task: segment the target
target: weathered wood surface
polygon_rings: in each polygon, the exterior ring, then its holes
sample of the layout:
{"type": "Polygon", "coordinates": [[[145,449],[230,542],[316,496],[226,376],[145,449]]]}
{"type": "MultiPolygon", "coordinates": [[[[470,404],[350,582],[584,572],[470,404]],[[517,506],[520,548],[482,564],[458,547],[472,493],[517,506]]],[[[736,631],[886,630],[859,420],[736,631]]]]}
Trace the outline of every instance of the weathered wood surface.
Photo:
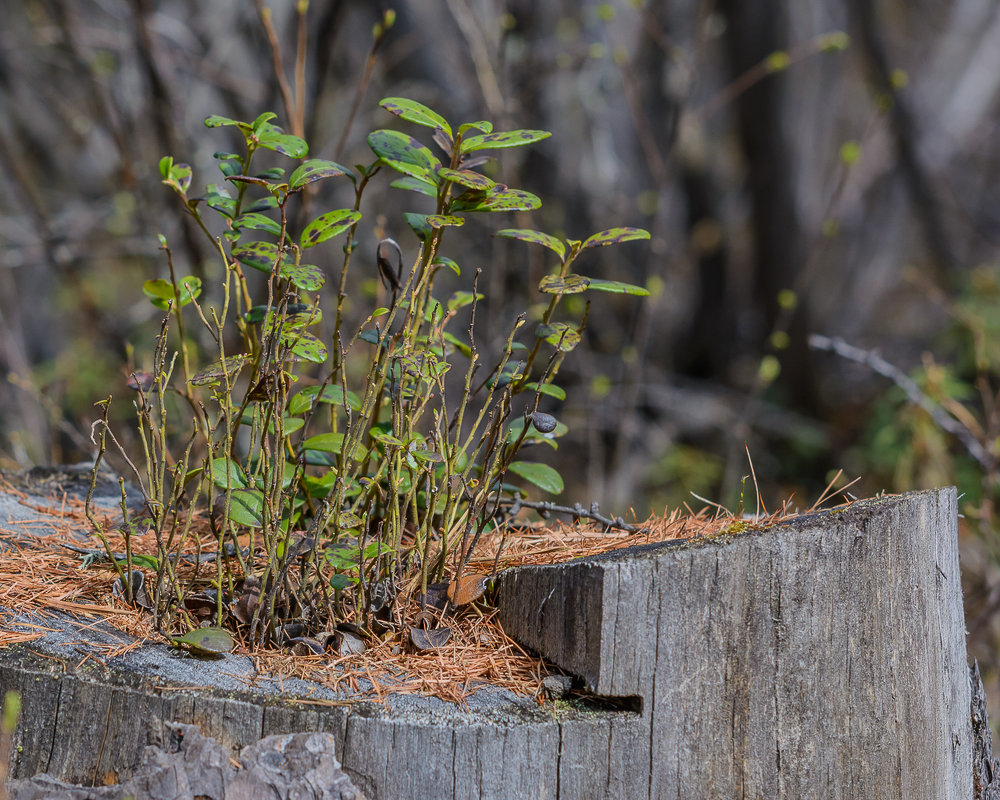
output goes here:
{"type": "Polygon", "coordinates": [[[642,712],[598,710],[545,714],[510,696],[486,693],[467,711],[436,701],[400,701],[385,708],[321,707],[294,702],[317,688],[285,681],[283,696],[265,681],[251,691],[238,678],[253,676],[247,659],[232,655],[215,665],[170,657],[154,648],[78,667],[80,632],[71,630],[59,641],[0,653],[0,689],[21,689],[26,720],[18,731],[18,775],[46,772],[83,783],[130,775],[163,720],[195,724],[234,752],[270,733],[329,731],[338,759],[357,787],[370,798],[647,798],[973,798],[970,693],[958,567],[955,491],[943,489],[861,504],[843,512],[812,515],[788,525],[690,544],[640,548],[566,564],[513,570],[502,577],[501,610],[505,630],[584,680],[597,694],[632,698],[642,712]],[[187,692],[176,687],[197,685],[215,687],[187,692]]]}
{"type": "Polygon", "coordinates": [[[204,735],[197,726],[167,723],[162,743],[145,748],[143,762],[135,774],[123,783],[93,788],[72,784],[44,775],[12,781],[8,789],[11,800],[206,800],[365,800],[344,772],[333,754],[334,744],[329,734],[305,732],[267,737],[243,750],[236,764],[230,751],[204,735]]]}
{"type": "Polygon", "coordinates": [[[785,798],[972,798],[970,696],[957,546],[956,493],[949,488],[861,503],[840,512],[814,514],[768,530],[748,532],[694,545],[641,548],[552,567],[518,569],[504,576],[501,622],[512,636],[584,678],[599,695],[640,695],[650,743],[640,772],[650,783],[638,791],[652,798],[700,797],[785,798]]]}

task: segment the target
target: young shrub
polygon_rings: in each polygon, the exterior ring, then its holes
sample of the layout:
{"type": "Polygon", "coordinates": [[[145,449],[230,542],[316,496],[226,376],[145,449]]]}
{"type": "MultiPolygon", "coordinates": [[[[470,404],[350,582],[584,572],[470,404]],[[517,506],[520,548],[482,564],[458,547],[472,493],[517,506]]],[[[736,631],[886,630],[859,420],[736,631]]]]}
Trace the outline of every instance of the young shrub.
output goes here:
{"type": "MultiPolygon", "coordinates": [[[[216,625],[242,626],[253,640],[324,648],[317,634],[348,622],[367,632],[404,626],[406,601],[448,577],[465,598],[464,568],[485,529],[505,522],[517,488],[508,479],[556,494],[563,479],[550,465],[518,457],[526,442],[553,442],[566,428],[538,408],[542,396],[566,397],[554,381],[564,358],[579,343],[585,320],[559,316],[563,296],[594,291],[643,295],[643,288],[579,275],[572,268],[585,250],[649,237],[643,229],[614,228],[574,241],[527,229],[502,229],[497,235],[540,245],[555,254],[554,267],[537,288],[548,299],[539,325],[528,331],[523,315],[514,320],[497,358],[488,362],[475,338],[478,283],[439,300],[435,282],[444,269],[462,274],[462,266],[443,252],[447,234],[477,212],[533,211],[541,205],[535,194],[496,183],[479,170],[484,152],[533,144],[550,135],[536,130],[497,131],[485,120],[454,126],[421,103],[394,97],[380,103],[390,114],[429,132],[437,151],[400,130],[374,130],[366,139],[376,159],[353,168],[309,156],[307,143],[276,126],[271,112],[249,123],[211,115],[207,127],[233,129],[242,143],[238,151],[216,153],[224,181],[192,196],[192,168],[166,156],[159,164],[163,180],[218,253],[221,283],[210,302],[198,278],[179,275],[163,237],[169,277],[147,281],[142,288],[153,304],[166,312],[153,356],[153,371],[131,375],[143,452],[131,465],[146,505],[139,519],[122,502],[127,555],[113,560],[124,595],[135,601],[140,587],[165,632],[194,627],[198,608],[210,607],[216,625]],[[357,261],[357,230],[377,178],[387,167],[398,174],[390,187],[433,198],[434,212],[404,214],[420,245],[411,265],[394,239],[381,238],[373,255],[386,300],[353,327],[344,313],[349,273],[357,261]],[[320,181],[344,181],[353,187],[353,205],[317,212],[301,199],[320,181]],[[320,299],[328,275],[311,262],[314,247],[333,240],[343,244],[333,303],[320,299]],[[185,556],[198,536],[195,509],[205,506],[217,554],[185,556]],[[153,532],[156,556],[133,554],[131,542],[138,530],[153,532]],[[287,167],[258,167],[267,150],[288,159],[287,167]],[[134,566],[155,574],[133,587],[134,566]],[[212,345],[209,363],[199,363],[200,341],[212,345]],[[199,560],[200,580],[181,566],[199,560]],[[293,231],[293,206],[307,221],[293,231]],[[213,234],[209,216],[222,221],[222,236],[213,234]],[[212,590],[204,590],[205,569],[211,570],[212,590]],[[461,329],[456,322],[464,307],[469,320],[461,329]],[[330,336],[317,333],[326,317],[330,336]]],[[[100,462],[106,449],[108,397],[97,429],[100,462]]],[[[93,513],[90,518],[112,555],[106,534],[93,513]]]]}

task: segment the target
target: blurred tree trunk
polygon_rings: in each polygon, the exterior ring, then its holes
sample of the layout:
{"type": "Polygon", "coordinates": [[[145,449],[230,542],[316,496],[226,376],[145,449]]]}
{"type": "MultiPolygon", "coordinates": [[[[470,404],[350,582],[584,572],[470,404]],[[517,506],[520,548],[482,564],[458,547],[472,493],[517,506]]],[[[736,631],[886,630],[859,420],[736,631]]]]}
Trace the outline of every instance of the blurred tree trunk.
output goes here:
{"type": "MultiPolygon", "coordinates": [[[[751,344],[766,352],[769,337],[779,321],[778,293],[785,289],[792,289],[805,261],[803,239],[795,193],[796,173],[792,147],[786,137],[787,115],[793,113],[785,97],[785,75],[779,72],[762,80],[740,95],[735,102],[739,136],[745,159],[752,212],[753,262],[752,292],[757,318],[753,320],[751,344]]],[[[730,0],[721,0],[720,9],[727,17],[726,36],[731,80],[735,79],[771,54],[789,48],[785,0],[764,0],[751,4],[730,0]]],[[[788,394],[787,399],[806,412],[815,411],[817,403],[815,378],[807,342],[809,328],[808,309],[803,297],[787,327],[791,343],[781,355],[783,377],[782,384],[788,394]]]]}

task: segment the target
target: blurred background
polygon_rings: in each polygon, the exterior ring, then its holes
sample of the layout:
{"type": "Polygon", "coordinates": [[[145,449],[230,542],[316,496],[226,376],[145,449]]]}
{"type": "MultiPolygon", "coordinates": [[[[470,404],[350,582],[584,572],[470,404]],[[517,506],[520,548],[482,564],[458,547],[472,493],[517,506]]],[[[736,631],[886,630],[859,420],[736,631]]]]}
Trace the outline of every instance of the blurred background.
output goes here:
{"type": "MultiPolygon", "coordinates": [[[[499,130],[540,127],[554,135],[531,148],[501,152],[494,176],[539,195],[545,205],[533,214],[483,215],[450,237],[445,253],[463,265],[466,289],[473,270],[482,267],[482,341],[500,342],[517,312],[537,313],[537,280],[553,267],[543,249],[490,236],[501,227],[531,227],[575,239],[620,224],[647,228],[652,240],[587,252],[579,272],[647,286],[650,298],[595,297],[586,334],[559,374],[568,399],[545,406],[571,429],[550,460],[566,478],[565,500],[643,516],[703,498],[755,511],[754,479],[767,506],[810,506],[831,480],[858,496],[951,484],[959,486],[970,647],[995,689],[1000,638],[1000,529],[996,516],[1000,373],[1000,7],[996,0],[755,0],[617,0],[605,3],[570,0],[269,0],[68,0],[15,0],[0,7],[0,468],[92,459],[89,431],[96,401],[116,394],[122,437],[128,438],[127,368],[148,366],[160,315],[141,293],[142,281],[168,273],[156,234],[168,237],[180,273],[213,278],[220,268],[160,178],[156,162],[165,154],[194,166],[194,188],[223,181],[211,154],[237,146],[231,131],[207,130],[202,120],[211,113],[249,120],[270,109],[290,128],[277,76],[291,80],[299,31],[307,38],[304,131],[313,155],[351,164],[372,162],[365,134],[390,126],[422,135],[377,107],[387,94],[421,100],[453,122],[491,119],[499,130]],[[373,27],[391,6],[396,22],[374,46],[373,27]]],[[[389,190],[385,174],[363,221],[351,297],[355,313],[371,307],[377,288],[374,251],[380,229],[399,241],[409,260],[418,246],[400,212],[419,209],[419,196],[389,190]]],[[[319,201],[334,209],[351,203],[348,184],[326,187],[319,201]]],[[[326,265],[339,268],[337,247],[329,248],[326,265]]]]}

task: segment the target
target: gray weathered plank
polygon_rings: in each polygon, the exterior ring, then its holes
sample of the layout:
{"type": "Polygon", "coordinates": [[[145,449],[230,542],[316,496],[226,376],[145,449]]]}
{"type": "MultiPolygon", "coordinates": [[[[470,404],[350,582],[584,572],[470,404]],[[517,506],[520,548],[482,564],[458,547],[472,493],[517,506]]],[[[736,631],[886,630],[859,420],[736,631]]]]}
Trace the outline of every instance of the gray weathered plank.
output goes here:
{"type": "Polygon", "coordinates": [[[588,800],[628,797],[869,798],[970,798],[972,791],[970,703],[957,553],[955,491],[941,490],[859,504],[842,512],[817,514],[774,528],[679,545],[643,547],[578,562],[513,570],[501,577],[501,616],[506,631],[576,675],[601,696],[630,698],[639,711],[582,710],[547,713],[502,693],[474,713],[431,700],[397,699],[388,708],[294,705],[295,693],[328,700],[321,687],[257,676],[249,659],[233,655],[215,665],[168,657],[166,648],[144,648],[107,661],[101,669],[80,668],[79,631],[30,644],[48,657],[40,658],[24,647],[0,651],[0,688],[21,690],[25,712],[16,739],[15,773],[23,776],[44,770],[79,781],[129,776],[144,745],[158,743],[165,721],[196,723],[233,753],[264,735],[304,730],[329,732],[344,770],[372,800],[413,796],[437,800],[537,797],[588,800]]]}
{"type": "Polygon", "coordinates": [[[638,548],[556,566],[523,568],[502,576],[501,587],[511,598],[501,606],[501,623],[512,636],[572,670],[599,694],[642,696],[651,745],[648,751],[651,797],[741,796],[766,798],[971,797],[969,698],[957,545],[955,490],[938,490],[860,503],[842,511],[809,515],[785,525],[694,543],[638,548]]]}

